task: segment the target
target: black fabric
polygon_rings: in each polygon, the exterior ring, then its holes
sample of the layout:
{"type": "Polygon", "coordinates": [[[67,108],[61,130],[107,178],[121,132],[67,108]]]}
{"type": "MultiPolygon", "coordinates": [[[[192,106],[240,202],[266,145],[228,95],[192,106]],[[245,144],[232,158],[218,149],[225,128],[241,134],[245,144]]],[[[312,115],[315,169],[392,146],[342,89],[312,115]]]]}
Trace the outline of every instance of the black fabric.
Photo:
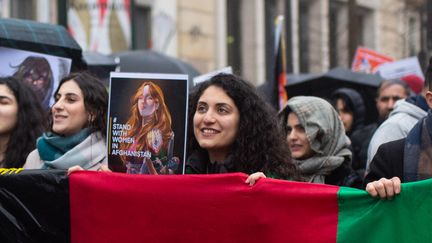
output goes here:
{"type": "Polygon", "coordinates": [[[186,162],[185,169],[185,174],[215,174],[224,173],[237,172],[234,163],[231,161],[230,156],[224,161],[222,162],[210,163],[207,151],[203,151],[199,150],[201,151],[196,151],[189,156],[186,162]]]}
{"type": "Polygon", "coordinates": [[[400,178],[403,183],[403,162],[404,154],[405,138],[393,141],[380,145],[374,157],[371,162],[370,167],[370,171],[365,177],[363,186],[366,187],[367,183],[378,180],[382,178],[386,178],[389,179],[396,176],[400,178]]]}
{"type": "Polygon", "coordinates": [[[325,177],[325,184],[340,186],[359,188],[362,188],[362,179],[352,168],[349,162],[348,161],[350,160],[347,160],[343,163],[337,168],[329,175],[325,177]]]}
{"type": "Polygon", "coordinates": [[[55,170],[23,170],[17,174],[13,173],[0,174],[0,242],[70,242],[70,237],[69,195],[69,189],[68,180],[65,171],[55,170]]]}
{"type": "Polygon", "coordinates": [[[352,168],[356,171],[361,175],[363,175],[365,171],[367,159],[367,153],[369,144],[372,137],[377,128],[377,123],[373,123],[361,128],[357,130],[352,133],[350,138],[352,143],[351,145],[353,154],[352,164],[352,168]]]}
{"type": "Polygon", "coordinates": [[[348,88],[340,88],[332,93],[332,98],[335,102],[339,98],[343,99],[348,107],[353,111],[353,123],[350,131],[345,133],[348,135],[351,141],[351,149],[353,154],[352,161],[352,167],[359,175],[363,177],[366,165],[367,157],[367,151],[369,144],[374,132],[378,128],[377,123],[373,123],[365,126],[365,122],[366,108],[362,96],[355,90],[348,88]]]}

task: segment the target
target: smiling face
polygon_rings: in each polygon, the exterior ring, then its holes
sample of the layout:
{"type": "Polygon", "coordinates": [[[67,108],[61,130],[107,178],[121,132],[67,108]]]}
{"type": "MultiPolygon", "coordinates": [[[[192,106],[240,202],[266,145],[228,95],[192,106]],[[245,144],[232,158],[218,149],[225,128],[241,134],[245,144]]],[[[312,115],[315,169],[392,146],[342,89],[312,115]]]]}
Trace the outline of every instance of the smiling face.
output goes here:
{"type": "Polygon", "coordinates": [[[82,91],[78,85],[74,80],[70,80],[63,83],[59,89],[55,97],[55,103],[52,107],[52,115],[53,123],[52,128],[53,132],[66,136],[74,134],[78,132],[85,127],[88,122],[89,115],[85,108],[84,97],[82,91]]]}
{"type": "Polygon", "coordinates": [[[0,135],[9,135],[15,127],[17,122],[18,110],[18,106],[17,101],[13,93],[8,87],[7,85],[1,83],[0,88],[0,135]]]}
{"type": "Polygon", "coordinates": [[[159,101],[154,97],[151,94],[149,85],[145,85],[147,86],[144,86],[142,95],[139,97],[138,102],[138,108],[140,115],[144,117],[152,115],[155,112],[159,105],[159,101]]]}
{"type": "Polygon", "coordinates": [[[291,152],[292,158],[299,160],[303,160],[312,157],[314,153],[311,148],[310,143],[306,135],[305,129],[300,123],[297,116],[294,112],[290,112],[288,116],[287,123],[287,140],[289,148],[291,152]]]}
{"type": "Polygon", "coordinates": [[[216,153],[223,154],[222,158],[227,155],[237,135],[239,125],[240,117],[239,111],[233,100],[228,96],[222,88],[215,86],[209,86],[203,93],[199,99],[193,120],[194,130],[194,134],[197,141],[202,148],[207,150],[211,156],[212,153],[216,153]]]}

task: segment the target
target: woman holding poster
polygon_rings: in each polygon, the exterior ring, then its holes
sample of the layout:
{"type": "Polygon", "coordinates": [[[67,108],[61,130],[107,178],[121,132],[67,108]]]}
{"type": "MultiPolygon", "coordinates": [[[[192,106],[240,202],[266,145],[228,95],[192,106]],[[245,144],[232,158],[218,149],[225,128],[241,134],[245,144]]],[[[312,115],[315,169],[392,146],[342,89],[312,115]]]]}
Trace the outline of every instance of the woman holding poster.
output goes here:
{"type": "Polygon", "coordinates": [[[160,87],[154,83],[147,81],[140,85],[131,100],[132,107],[131,110],[131,115],[124,127],[122,134],[124,134],[123,141],[127,141],[120,144],[121,150],[129,152],[120,156],[126,167],[126,172],[130,174],[173,174],[179,163],[179,159],[172,156],[172,152],[174,143],[174,134],[171,127],[171,115],[165,102],[164,95],[160,87]]]}
{"type": "Polygon", "coordinates": [[[105,130],[106,132],[106,118],[108,99],[108,94],[103,84],[100,80],[88,73],[84,72],[77,72],[69,75],[63,78],[54,94],[55,102],[51,108],[49,119],[49,130],[44,133],[37,140],[36,145],[36,149],[29,154],[23,169],[68,169],[72,167],[78,167],[87,170],[101,170],[102,167],[107,164],[105,130]]]}

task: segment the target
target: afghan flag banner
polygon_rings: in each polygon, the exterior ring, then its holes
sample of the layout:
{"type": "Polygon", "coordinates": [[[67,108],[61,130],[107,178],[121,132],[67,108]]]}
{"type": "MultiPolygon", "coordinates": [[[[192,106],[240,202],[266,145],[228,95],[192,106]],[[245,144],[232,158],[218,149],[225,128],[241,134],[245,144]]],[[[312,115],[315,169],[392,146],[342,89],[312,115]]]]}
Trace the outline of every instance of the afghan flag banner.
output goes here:
{"type": "Polygon", "coordinates": [[[335,186],[293,182],[271,179],[262,179],[251,187],[245,183],[247,176],[243,174],[155,176],[82,171],[67,177],[64,172],[36,171],[24,171],[17,174],[13,173],[0,175],[0,242],[164,242],[385,242],[432,242],[432,227],[429,222],[432,218],[432,180],[403,184],[401,194],[392,200],[382,200],[371,198],[365,191],[335,186]]]}

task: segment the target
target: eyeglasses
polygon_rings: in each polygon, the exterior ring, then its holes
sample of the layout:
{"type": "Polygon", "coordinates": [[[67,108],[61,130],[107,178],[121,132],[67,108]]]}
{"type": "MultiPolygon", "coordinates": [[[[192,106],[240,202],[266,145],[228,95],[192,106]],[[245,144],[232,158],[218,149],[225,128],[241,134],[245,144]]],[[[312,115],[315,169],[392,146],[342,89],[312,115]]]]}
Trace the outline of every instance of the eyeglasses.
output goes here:
{"type": "Polygon", "coordinates": [[[390,99],[394,100],[392,101],[396,101],[403,98],[399,96],[383,96],[378,98],[380,102],[389,102],[390,99]]]}

